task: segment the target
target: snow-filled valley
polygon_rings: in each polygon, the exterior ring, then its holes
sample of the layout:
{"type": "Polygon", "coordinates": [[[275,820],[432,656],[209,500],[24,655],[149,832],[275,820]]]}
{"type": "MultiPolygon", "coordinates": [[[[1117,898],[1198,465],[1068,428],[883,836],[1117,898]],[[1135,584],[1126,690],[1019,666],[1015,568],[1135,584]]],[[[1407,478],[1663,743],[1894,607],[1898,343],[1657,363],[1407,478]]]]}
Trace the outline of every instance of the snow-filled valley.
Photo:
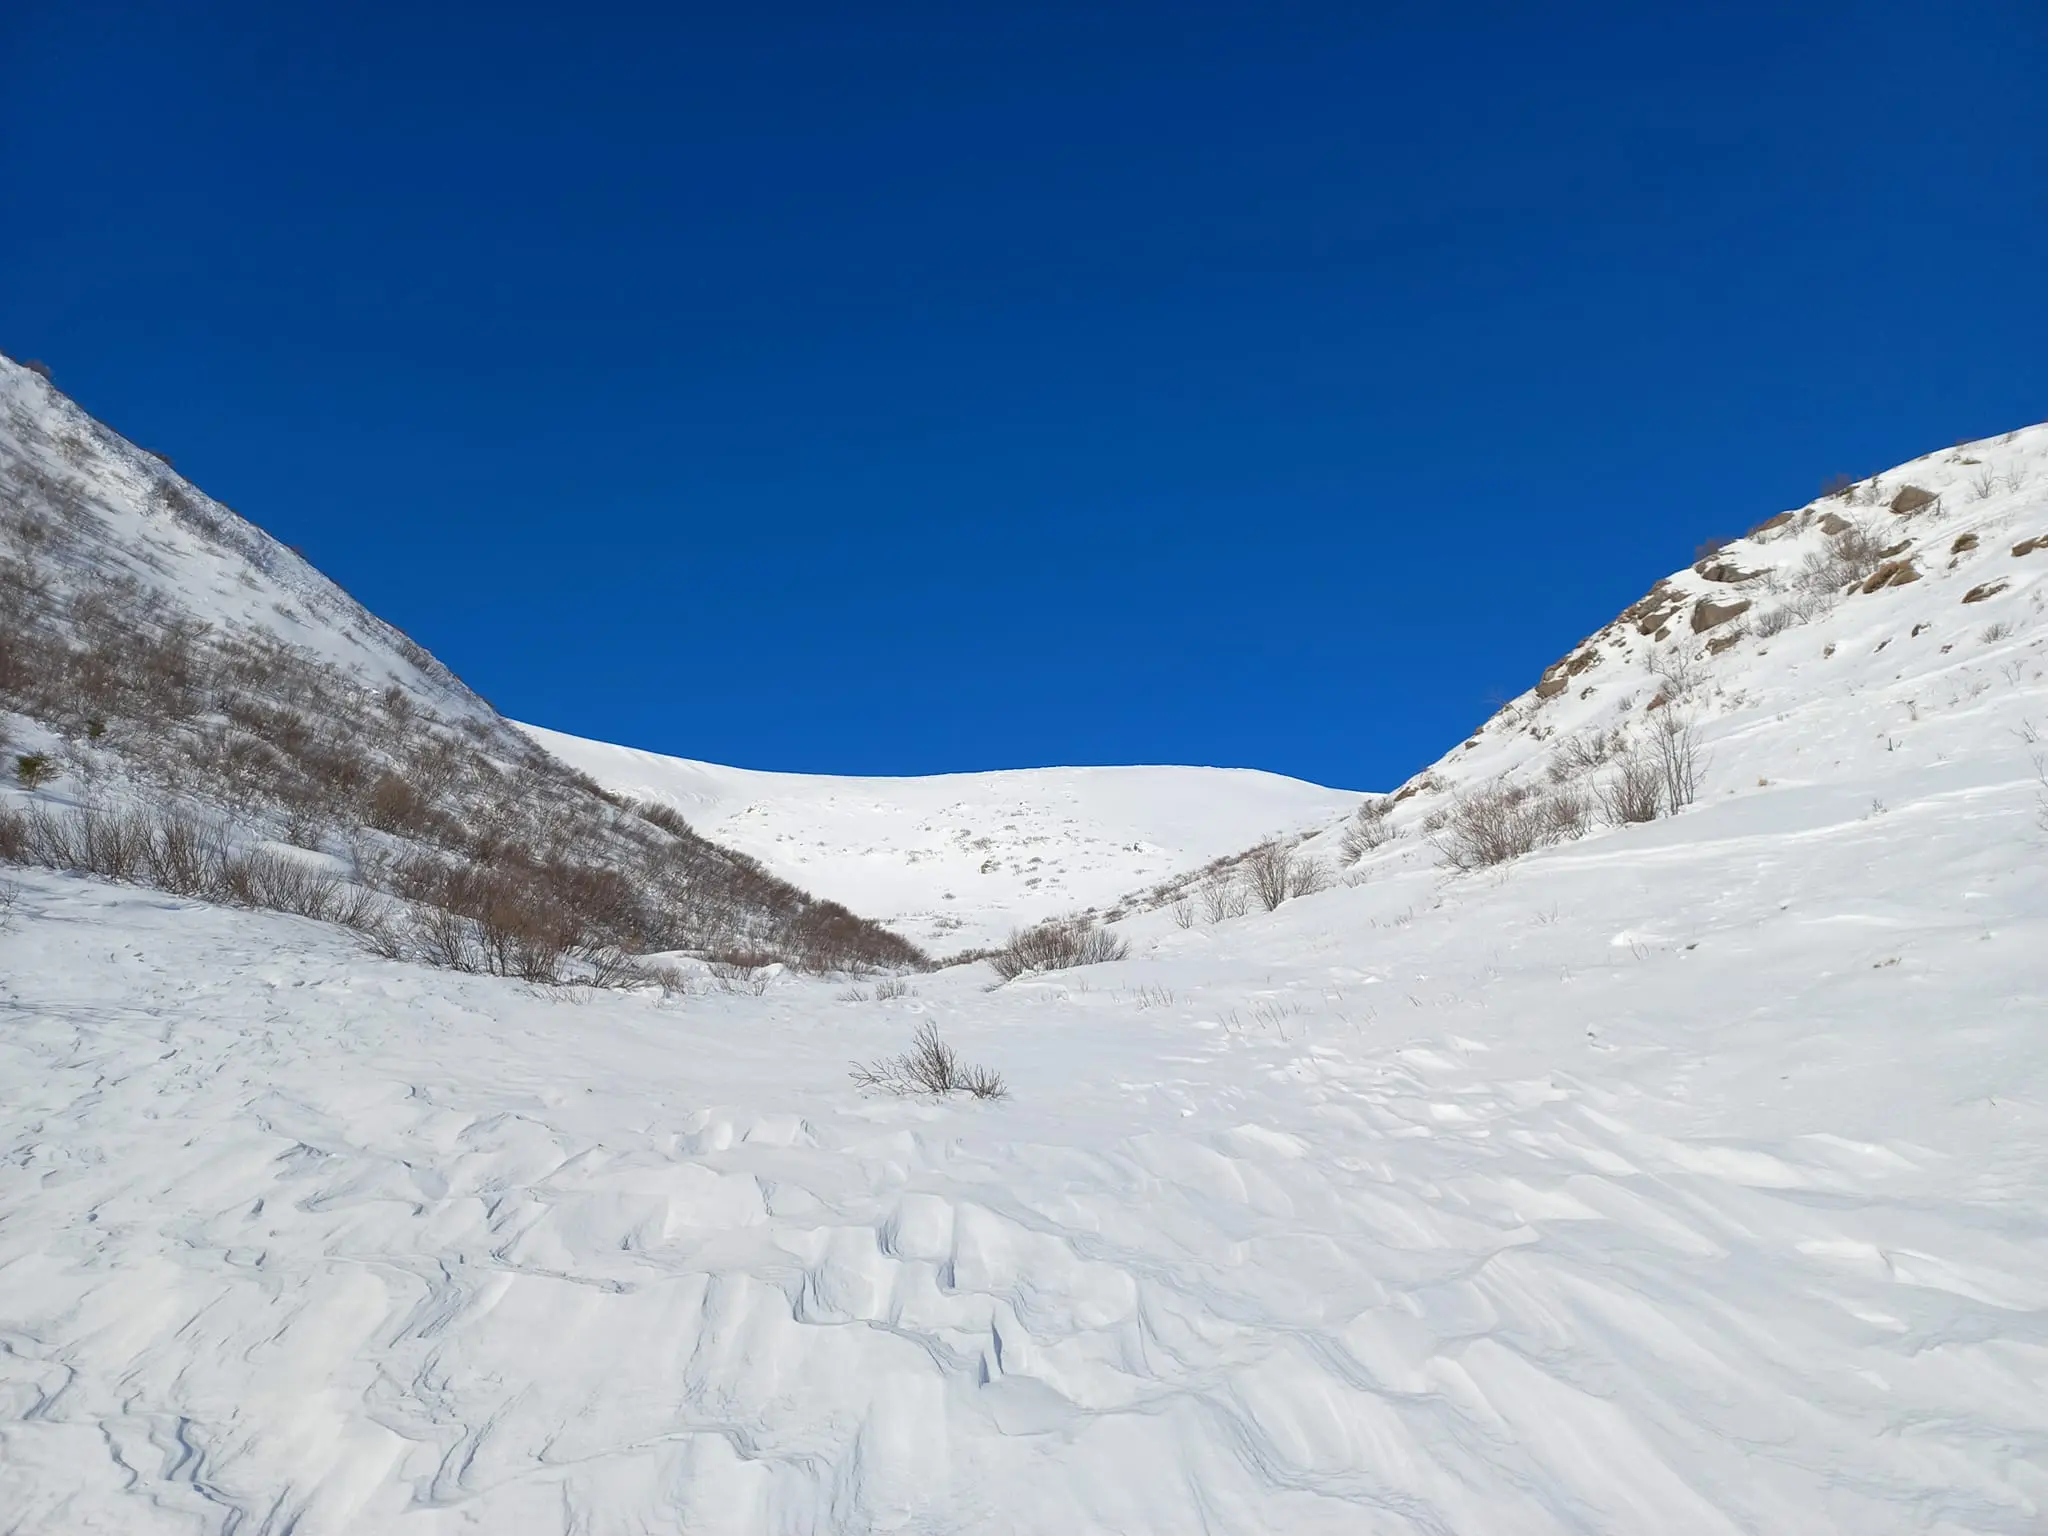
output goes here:
{"type": "Polygon", "coordinates": [[[615,794],[673,805],[708,835],[925,942],[953,890],[963,945],[1069,907],[1123,905],[1127,959],[1003,982],[984,964],[892,976],[686,970],[663,987],[534,986],[371,955],[344,928],[27,866],[0,930],[0,1529],[10,1532],[1143,1533],[2026,1533],[2048,1525],[2048,428],[1942,452],[1769,523],[1660,587],[1390,801],[1369,849],[1347,838],[1355,797],[1268,776],[1137,770],[804,783],[536,735],[615,794]],[[1461,873],[1445,863],[1463,806],[1608,795],[1624,736],[1682,717],[1700,752],[1692,803],[1635,825],[1558,813],[1528,852],[1461,873]],[[1218,916],[1123,898],[1269,833],[1298,833],[1329,887],[1218,916]],[[1000,1101],[862,1092],[848,1068],[902,1051],[924,1024],[1008,1084],[1000,1101]]]}
{"type": "Polygon", "coordinates": [[[731,768],[590,741],[529,725],[523,728],[545,749],[610,790],[675,809],[706,836],[758,859],[775,874],[891,926],[938,954],[1000,942],[1011,929],[1079,909],[1106,908],[1138,887],[1233,853],[1270,836],[1317,830],[1354,808],[1360,796],[1253,769],[1128,767],[1014,770],[889,779],[774,773],[731,768]]]}

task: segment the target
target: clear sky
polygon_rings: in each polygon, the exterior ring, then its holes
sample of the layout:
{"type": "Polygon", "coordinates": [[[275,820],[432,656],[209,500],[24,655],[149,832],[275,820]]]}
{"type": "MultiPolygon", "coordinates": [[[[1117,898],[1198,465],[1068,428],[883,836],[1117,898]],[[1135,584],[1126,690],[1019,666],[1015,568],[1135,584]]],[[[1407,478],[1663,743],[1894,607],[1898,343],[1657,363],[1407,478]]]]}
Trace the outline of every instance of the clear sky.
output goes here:
{"type": "Polygon", "coordinates": [[[2048,416],[2048,11],[2041,1],[1761,5],[213,5],[0,6],[0,348],[50,363],[60,387],[320,565],[514,716],[595,737],[754,767],[884,773],[1101,761],[1245,764],[1357,788],[1388,786],[1436,756],[1698,545],[1810,497],[1823,481],[2048,416]]]}

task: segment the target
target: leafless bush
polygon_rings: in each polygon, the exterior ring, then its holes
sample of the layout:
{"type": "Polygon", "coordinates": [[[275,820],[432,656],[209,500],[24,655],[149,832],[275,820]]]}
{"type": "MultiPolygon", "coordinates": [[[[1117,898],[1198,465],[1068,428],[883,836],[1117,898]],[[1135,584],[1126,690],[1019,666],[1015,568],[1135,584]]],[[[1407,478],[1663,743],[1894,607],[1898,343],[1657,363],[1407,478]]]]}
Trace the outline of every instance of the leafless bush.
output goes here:
{"type": "Polygon", "coordinates": [[[885,978],[875,985],[874,998],[879,1001],[889,1001],[914,995],[915,989],[905,980],[898,978],[885,978]]]}
{"type": "Polygon", "coordinates": [[[1028,972],[1062,970],[1080,966],[1119,961],[1128,956],[1128,943],[1108,931],[1077,920],[1059,918],[1012,934],[1007,942],[987,955],[988,962],[1004,982],[1028,972]]]}
{"type": "Polygon", "coordinates": [[[1661,785],[1665,810],[1674,815],[1695,801],[1706,764],[1699,747],[1697,731],[1693,721],[1675,709],[1668,708],[1654,716],[1651,740],[1651,753],[1661,785]]]}
{"type": "Polygon", "coordinates": [[[614,945],[601,944],[580,948],[577,956],[587,968],[585,979],[589,985],[601,988],[623,988],[638,985],[649,979],[645,970],[629,955],[614,945]]]}
{"type": "Polygon", "coordinates": [[[1657,656],[1652,665],[1653,674],[1661,680],[1663,693],[1667,698],[1682,699],[1694,692],[1705,680],[1707,673],[1706,664],[1698,655],[1687,650],[1682,645],[1657,656]]]}
{"type": "Polygon", "coordinates": [[[413,909],[411,920],[411,938],[427,963],[456,971],[474,973],[483,970],[482,957],[469,920],[444,908],[429,906],[420,906],[413,909]]]}
{"type": "Polygon", "coordinates": [[[1598,783],[1596,792],[1603,815],[1611,824],[1624,825],[1656,820],[1662,808],[1663,781],[1661,767],[1649,752],[1634,748],[1618,757],[1607,777],[1598,783]]]}
{"type": "Polygon", "coordinates": [[[752,958],[729,958],[709,961],[709,969],[720,990],[728,993],[758,996],[765,995],[773,980],[774,973],[767,963],[758,963],[752,958]]]}
{"type": "Polygon", "coordinates": [[[1799,589],[1811,593],[1834,593],[1869,577],[1883,563],[1885,544],[1862,526],[1853,526],[1830,540],[1825,547],[1808,555],[1796,579],[1799,589]]]}
{"type": "Polygon", "coordinates": [[[1291,898],[1312,895],[1328,888],[1330,883],[1329,867],[1321,860],[1313,857],[1295,857],[1288,874],[1287,895],[1291,898]]]}
{"type": "Polygon", "coordinates": [[[353,886],[343,889],[330,920],[353,931],[369,951],[387,959],[398,959],[404,956],[404,934],[393,908],[386,899],[366,887],[353,886]]]}
{"type": "Polygon", "coordinates": [[[1384,796],[1374,796],[1363,801],[1344,828],[1339,846],[1345,863],[1356,863],[1367,854],[1385,845],[1395,834],[1390,822],[1391,801],[1384,796]]]}
{"type": "Polygon", "coordinates": [[[16,882],[0,878],[0,931],[5,931],[12,927],[19,909],[22,895],[21,888],[16,882]]]}
{"type": "Polygon", "coordinates": [[[1534,811],[1538,819],[1540,840],[1545,843],[1553,843],[1575,839],[1585,833],[1591,823],[1591,805],[1586,795],[1575,788],[1557,788],[1533,801],[1534,811]]]}
{"type": "Polygon", "coordinates": [[[687,838],[694,835],[686,819],[672,807],[665,804],[649,802],[639,802],[635,808],[643,820],[677,838],[687,838]]]}
{"type": "Polygon", "coordinates": [[[205,897],[220,890],[220,870],[228,852],[223,828],[168,806],[157,811],[150,820],[144,851],[148,884],[180,896],[205,897]]]}
{"type": "Polygon", "coordinates": [[[1598,731],[1575,734],[1560,740],[1554,750],[1548,772],[1553,782],[1561,783],[1584,778],[1610,761],[1619,747],[1618,736],[1598,731]]]}
{"type": "Polygon", "coordinates": [[[241,869],[238,880],[250,906],[322,920],[329,918],[337,906],[342,883],[338,873],[292,856],[263,849],[248,856],[241,869]]]}
{"type": "Polygon", "coordinates": [[[1759,613],[1754,624],[1754,630],[1759,638],[1771,638],[1793,627],[1800,622],[1802,616],[1797,606],[1788,603],[1775,605],[1759,613]]]}
{"type": "Polygon", "coordinates": [[[1244,858],[1244,877],[1252,893],[1266,911],[1273,911],[1289,897],[1295,868],[1295,858],[1292,849],[1276,838],[1255,846],[1244,858]]]}
{"type": "Polygon", "coordinates": [[[1191,929],[1197,915],[1193,896],[1185,891],[1178,892],[1169,904],[1169,911],[1176,926],[1183,930],[1191,929]]]}
{"type": "Polygon", "coordinates": [[[940,1038],[936,1026],[928,1021],[917,1029],[911,1049],[904,1054],[853,1066],[850,1074],[859,1088],[901,1095],[924,1094],[938,1097],[964,1091],[978,1099],[997,1100],[1007,1097],[1007,1087],[999,1074],[987,1068],[963,1065],[952,1047],[940,1038]]]}
{"type": "Polygon", "coordinates": [[[1212,923],[1244,915],[1248,908],[1249,895],[1237,870],[1227,867],[1219,867],[1206,872],[1197,887],[1205,916],[1212,923]]]}
{"type": "Polygon", "coordinates": [[[1498,865],[1584,830],[1583,798],[1570,790],[1544,794],[1522,786],[1496,783],[1467,792],[1451,802],[1443,826],[1429,839],[1449,867],[1463,872],[1498,865]]]}
{"type": "Polygon", "coordinates": [[[1996,643],[2010,637],[2014,631],[2013,626],[2009,621],[1997,621],[1984,628],[1979,637],[1981,643],[1990,644],[1996,643]]]}

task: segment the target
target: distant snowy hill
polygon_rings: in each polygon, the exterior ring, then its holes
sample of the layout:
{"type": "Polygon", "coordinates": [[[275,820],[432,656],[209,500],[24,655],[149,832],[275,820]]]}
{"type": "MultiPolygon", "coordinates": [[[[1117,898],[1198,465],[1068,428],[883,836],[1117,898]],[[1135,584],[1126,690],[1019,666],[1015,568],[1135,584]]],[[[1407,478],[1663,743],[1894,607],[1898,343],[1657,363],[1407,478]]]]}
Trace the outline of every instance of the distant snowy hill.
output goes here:
{"type": "Polygon", "coordinates": [[[1178,767],[1113,767],[1019,770],[898,778],[833,777],[743,770],[600,743],[526,725],[535,742],[611,791],[676,809],[707,837],[759,859],[773,873],[891,925],[935,952],[999,942],[1015,926],[1076,910],[1104,907],[1141,885],[1274,835],[1296,833],[1350,812],[1361,796],[1255,770],[1178,767]]]}

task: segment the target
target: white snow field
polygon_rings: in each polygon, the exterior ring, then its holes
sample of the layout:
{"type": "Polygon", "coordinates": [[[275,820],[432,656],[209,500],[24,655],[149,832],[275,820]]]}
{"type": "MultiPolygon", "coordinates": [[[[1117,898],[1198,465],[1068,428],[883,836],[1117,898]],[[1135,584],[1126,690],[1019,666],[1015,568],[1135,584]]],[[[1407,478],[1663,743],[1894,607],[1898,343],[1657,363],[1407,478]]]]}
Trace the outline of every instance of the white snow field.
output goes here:
{"type": "Polygon", "coordinates": [[[986,966],[921,975],[887,1001],[867,982],[775,975],[763,993],[553,992],[366,957],[337,929],[30,870],[0,949],[0,1529],[10,1532],[969,1533],[2018,1533],[2048,1530],[2048,825],[2048,430],[1936,454],[1734,545],[1608,629],[1417,784],[1346,885],[1218,923],[1152,911],[1122,923],[1130,959],[991,987],[986,966]],[[1576,735],[1686,710],[1709,757],[1698,801],[1674,817],[1586,834],[1471,875],[1449,872],[1421,825],[1503,772],[1535,784],[1576,735]],[[1004,1102],[862,1095],[846,1066],[902,1049],[924,1022],[1010,1084],[1004,1102]],[[1833,518],[1912,545],[1847,595],[1803,578],[1833,518]],[[1911,514],[1887,510],[1907,484],[1942,497],[1911,514]]]}
{"type": "Polygon", "coordinates": [[[1001,942],[1013,928],[1080,909],[1106,907],[1135,888],[1275,836],[1322,827],[1353,810],[1361,796],[1258,770],[1188,767],[1107,767],[1013,770],[906,778],[840,777],[737,769],[591,741],[533,726],[521,726],[543,748],[613,792],[674,808],[706,837],[756,858],[773,874],[888,925],[937,954],[1001,942]]]}

